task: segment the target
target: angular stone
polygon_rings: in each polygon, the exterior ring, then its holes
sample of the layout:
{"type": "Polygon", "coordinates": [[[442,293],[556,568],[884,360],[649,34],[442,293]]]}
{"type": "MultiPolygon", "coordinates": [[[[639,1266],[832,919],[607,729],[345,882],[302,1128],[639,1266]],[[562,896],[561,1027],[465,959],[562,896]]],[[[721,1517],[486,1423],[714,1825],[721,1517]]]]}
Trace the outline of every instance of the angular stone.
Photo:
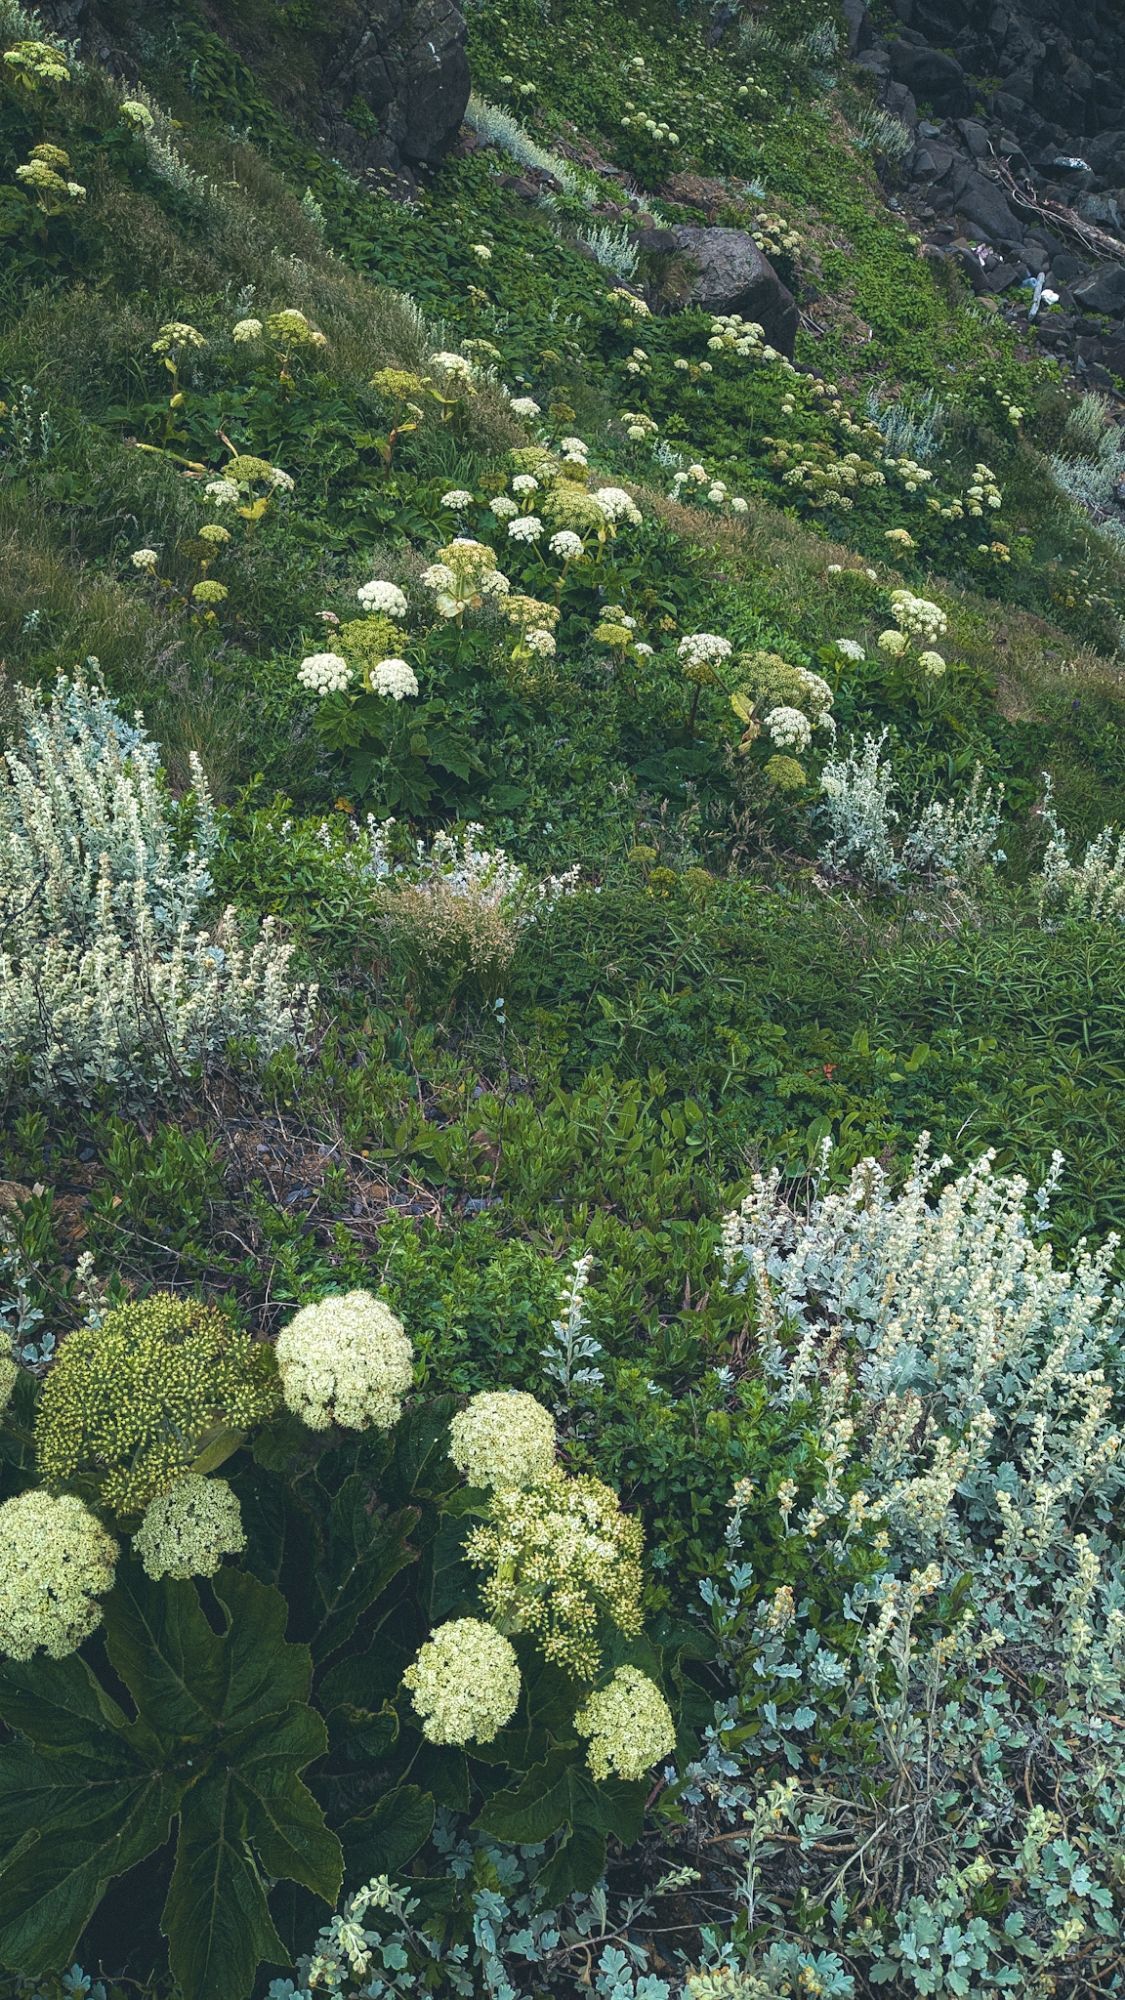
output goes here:
{"type": "Polygon", "coordinates": [[[787,356],[792,356],[798,324],[798,311],[794,299],[749,233],[731,228],[707,228],[679,225],[658,234],[671,240],[668,247],[689,258],[697,273],[687,301],[715,313],[735,313],[762,326],[767,340],[787,356]]]}

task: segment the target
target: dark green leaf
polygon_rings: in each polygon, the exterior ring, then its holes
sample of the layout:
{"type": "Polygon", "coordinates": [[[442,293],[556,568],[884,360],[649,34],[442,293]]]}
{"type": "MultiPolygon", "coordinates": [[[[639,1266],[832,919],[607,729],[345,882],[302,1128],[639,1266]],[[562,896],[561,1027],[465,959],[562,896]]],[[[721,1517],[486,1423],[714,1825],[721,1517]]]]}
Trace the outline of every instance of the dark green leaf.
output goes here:
{"type": "Polygon", "coordinates": [[[247,1802],[230,1771],[219,1771],[194,1787],[183,1803],[175,1866],[161,1922],[168,1939],[171,1971],[187,2000],[246,2000],[261,1960],[284,1965],[288,1956],[270,1917],[264,1886],[247,1841],[247,1802]]]}
{"type": "Polygon", "coordinates": [[[341,1828],[348,1880],[366,1881],[379,1874],[393,1875],[410,1861],[429,1836],[434,1820],[433,1796],[414,1785],[402,1785],[387,1793],[366,1811],[347,1821],[341,1828]]]}
{"type": "Polygon", "coordinates": [[[540,1872],[536,1880],[538,1898],[543,1907],[556,1907],[573,1894],[590,1890],[604,1871],[606,1854],[605,1836],[588,1827],[574,1827],[540,1872]]]}

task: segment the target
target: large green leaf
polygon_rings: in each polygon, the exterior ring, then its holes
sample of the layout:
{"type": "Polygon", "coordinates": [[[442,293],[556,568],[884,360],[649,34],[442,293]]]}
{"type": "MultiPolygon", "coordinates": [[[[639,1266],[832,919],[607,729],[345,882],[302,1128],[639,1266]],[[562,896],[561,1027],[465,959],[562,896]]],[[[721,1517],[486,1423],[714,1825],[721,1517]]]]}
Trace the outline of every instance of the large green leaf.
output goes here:
{"type": "Polygon", "coordinates": [[[105,1769],[92,1775],[89,1756],[76,1764],[70,1754],[45,1753],[18,1741],[0,1753],[0,1840],[11,1841],[0,1864],[0,1964],[31,1975],[64,1966],[72,1957],[75,1944],[112,1878],[138,1863],[163,1843],[182,1788],[174,1776],[146,1767],[142,1757],[130,1758],[128,1732],[123,1730],[115,1756],[112,1738],[106,1744],[105,1769]]]}
{"type": "Polygon", "coordinates": [[[245,1802],[231,1770],[219,1770],[193,1788],[184,1801],[174,1870],[162,1918],[172,1973],[187,2000],[242,2000],[250,1992],[259,1962],[285,1965],[288,1955],[270,1916],[265,1888],[248,1843],[245,1802]]]}
{"type": "Polygon", "coordinates": [[[317,1660],[328,1660],[351,1636],[359,1620],[377,1600],[400,1571],[416,1559],[417,1553],[407,1539],[418,1518],[417,1509],[407,1508],[384,1520],[373,1510],[366,1481],[354,1472],[345,1480],[333,1500],[327,1517],[327,1560],[314,1579],[319,1603],[319,1618],[311,1640],[317,1660]]]}
{"type": "Polygon", "coordinates": [[[362,1883],[379,1874],[392,1875],[401,1870],[416,1854],[430,1834],[434,1819],[434,1801],[432,1795],[408,1783],[388,1792],[367,1810],[347,1821],[341,1829],[348,1881],[362,1883]]]}
{"type": "Polygon", "coordinates": [[[297,1774],[327,1749],[327,1731],[323,1718],[309,1707],[293,1705],[280,1716],[263,1718],[227,1745],[227,1759],[244,1803],[247,1831],[267,1871],[272,1877],[296,1880],[331,1904],[340,1892],[343,1864],[340,1842],[327,1828],[320,1806],[297,1774]]]}
{"type": "Polygon", "coordinates": [[[539,1845],[571,1823],[573,1816],[571,1770],[564,1754],[560,1753],[527,1771],[516,1786],[493,1795],[479,1815],[476,1824],[483,1831],[512,1845],[539,1845]]]}

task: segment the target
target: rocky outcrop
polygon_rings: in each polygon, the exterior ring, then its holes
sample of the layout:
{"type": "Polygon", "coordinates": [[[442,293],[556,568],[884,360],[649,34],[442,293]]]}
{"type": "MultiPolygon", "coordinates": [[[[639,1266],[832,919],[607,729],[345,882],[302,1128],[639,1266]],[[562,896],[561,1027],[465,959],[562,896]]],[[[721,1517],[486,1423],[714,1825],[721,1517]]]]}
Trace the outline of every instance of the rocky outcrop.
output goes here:
{"type": "Polygon", "coordinates": [[[736,314],[761,325],[767,341],[788,357],[792,355],[798,326],[798,311],[794,299],[749,233],[733,228],[680,225],[668,228],[646,230],[637,235],[638,246],[651,253],[684,258],[694,276],[680,303],[699,306],[711,312],[736,314]]]}
{"type": "MultiPolygon", "coordinates": [[[[284,103],[295,122],[311,127],[319,143],[350,164],[401,169],[438,160],[457,137],[470,92],[465,18],[454,0],[341,0],[325,9],[320,33],[305,38],[304,52],[321,50],[320,74],[310,95],[306,82],[284,103]],[[357,108],[370,116],[356,120],[357,108]]],[[[133,16],[105,0],[37,0],[45,21],[111,70],[127,76],[137,73],[140,53],[132,44],[143,13],[150,32],[164,7],[164,0],[151,0],[133,16]]],[[[241,26],[237,10],[203,0],[215,26],[261,75],[254,58],[260,52],[241,26]]]]}
{"type": "Polygon", "coordinates": [[[977,291],[1018,294],[1043,275],[1058,304],[1040,320],[1040,337],[1104,386],[1119,369],[1125,338],[1125,185],[1125,5],[1116,0],[892,0],[895,25],[879,34],[866,0],[845,0],[850,55],[876,80],[882,104],[907,126],[915,145],[901,165],[909,186],[902,199],[927,239],[929,254],[959,261],[977,291]]]}
{"type": "Polygon", "coordinates": [[[412,163],[432,163],[441,157],[457,135],[470,95],[465,19],[452,0],[364,0],[350,29],[341,36],[338,51],[325,71],[325,83],[332,94],[347,103],[358,97],[378,120],[381,138],[390,156],[412,163]]]}

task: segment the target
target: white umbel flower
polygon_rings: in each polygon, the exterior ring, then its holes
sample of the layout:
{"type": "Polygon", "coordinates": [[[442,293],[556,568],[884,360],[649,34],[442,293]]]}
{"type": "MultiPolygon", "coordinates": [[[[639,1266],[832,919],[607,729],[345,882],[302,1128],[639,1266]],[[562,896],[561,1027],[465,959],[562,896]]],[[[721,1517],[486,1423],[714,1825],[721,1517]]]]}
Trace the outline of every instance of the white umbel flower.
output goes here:
{"type": "Polygon", "coordinates": [[[462,511],[473,504],[474,497],[472,493],[465,489],[452,489],[442,495],[440,504],[444,507],[458,511],[462,511]]]}
{"type": "Polygon", "coordinates": [[[513,414],[528,419],[538,416],[541,412],[539,404],[532,397],[519,397],[511,399],[510,408],[513,414]]]}
{"type": "Polygon", "coordinates": [[[373,692],[397,701],[418,695],[419,685],[414,670],[406,661],[396,658],[389,658],[376,664],[370,674],[370,685],[373,692]]]}
{"type": "Polygon", "coordinates": [[[631,496],[622,488],[607,486],[596,490],[594,497],[606,518],[610,522],[626,521],[633,525],[640,525],[643,518],[631,496]]]}
{"type": "Polygon", "coordinates": [[[507,1390],[479,1393],[453,1418],[450,1428],[450,1457],[471,1485],[490,1488],[507,1487],[521,1488],[539,1483],[550,1474],[555,1462],[556,1435],[554,1421],[549,1412],[533,1397],[524,1391],[507,1390]]]}
{"type": "Polygon", "coordinates": [[[681,639],[677,650],[680,661],[689,669],[716,665],[730,657],[733,651],[732,643],[727,639],[716,634],[698,633],[687,635],[681,639]]]}
{"type": "Polygon", "coordinates": [[[333,1423],[349,1429],[390,1429],[400,1418],[402,1401],[411,1386],[413,1350],[400,1321],[383,1301],[364,1291],[357,1290],[301,1308],[277,1338],[276,1350],[285,1405],[313,1430],[325,1430],[333,1423]]]}
{"type": "Polygon", "coordinates": [[[861,663],[866,659],[865,649],[860,642],[846,638],[837,639],[836,646],[837,650],[843,658],[856,663],[861,663]]]}
{"type": "Polygon", "coordinates": [[[561,530],[552,536],[548,545],[550,552],[565,561],[570,561],[582,555],[585,546],[580,536],[572,530],[561,530]]]}
{"type": "Polygon", "coordinates": [[[53,1496],[42,1489],[30,1489],[0,1505],[0,1652],[16,1660],[28,1660],[40,1649],[55,1660],[73,1653],[95,1629],[103,1616],[99,1599],[112,1587],[119,1545],[80,1499],[69,1495],[53,1496]]]}
{"type": "Polygon", "coordinates": [[[510,538],[517,541],[531,543],[542,534],[543,524],[540,518],[532,513],[509,520],[507,531],[510,538]]]}
{"type": "Polygon", "coordinates": [[[406,616],[409,602],[402,590],[391,582],[377,579],[366,583],[357,590],[357,598],[364,611],[373,614],[379,614],[398,620],[406,616]]]}
{"type": "Polygon", "coordinates": [[[490,1743],[512,1716],[519,1702],[520,1676],[516,1654],[508,1639],[482,1620],[465,1618],[449,1622],[435,1630],[403,1677],[426,1738],[436,1744],[490,1743]]]}
{"type": "Polygon", "coordinates": [[[592,1774],[598,1781],[614,1776],[633,1781],[643,1778],[653,1765],[671,1753],[675,1745],[675,1725],[669,1706],[657,1686],[637,1668],[623,1667],[616,1671],[607,1689],[592,1693],[575,1718],[576,1730],[588,1740],[587,1760],[592,1774]]]}
{"type": "Polygon", "coordinates": [[[765,718],[765,727],[775,745],[779,748],[807,749],[811,741],[812,727],[810,720],[801,710],[782,704],[771,710],[765,718]]]}
{"type": "Polygon", "coordinates": [[[226,1481],[189,1473],[169,1490],[149,1503],[133,1541],[147,1574],[156,1581],[165,1576],[183,1579],[216,1574],[225,1555],[238,1553],[247,1546],[238,1499],[226,1481]]]}
{"type": "Polygon", "coordinates": [[[297,674],[298,681],[311,692],[321,697],[346,690],[352,680],[352,672],[347,662],[341,655],[331,652],[323,652],[307,656],[301,661],[297,674]]]}
{"type": "Polygon", "coordinates": [[[248,317],[237,322],[232,331],[232,337],[235,342],[241,344],[250,343],[260,338],[263,332],[263,322],[255,317],[248,317]]]}

